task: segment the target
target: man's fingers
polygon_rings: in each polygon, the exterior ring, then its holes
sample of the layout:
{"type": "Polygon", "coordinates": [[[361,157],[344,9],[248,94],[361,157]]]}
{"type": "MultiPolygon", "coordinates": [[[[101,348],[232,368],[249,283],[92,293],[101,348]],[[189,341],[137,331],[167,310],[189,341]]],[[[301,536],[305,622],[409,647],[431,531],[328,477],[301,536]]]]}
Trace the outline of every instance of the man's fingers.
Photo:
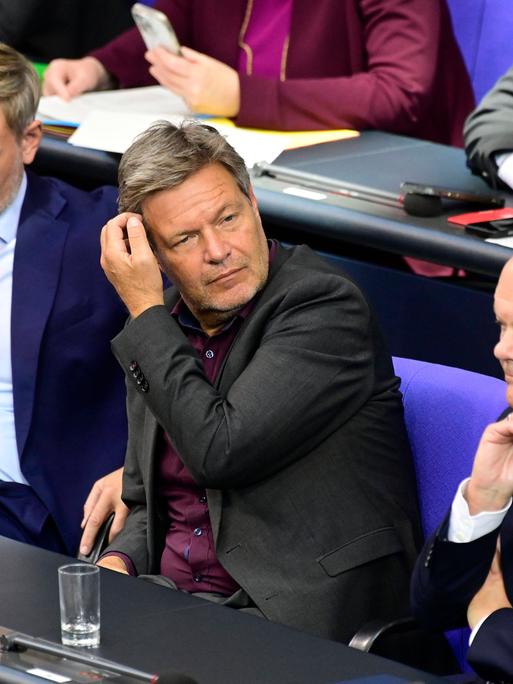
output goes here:
{"type": "Polygon", "coordinates": [[[85,525],[80,543],[80,552],[85,555],[87,555],[91,549],[101,526],[112,512],[107,506],[106,508],[103,504],[99,501],[88,517],[85,525]]]}
{"type": "Polygon", "coordinates": [[[126,225],[128,238],[130,246],[130,250],[133,257],[142,257],[150,255],[153,257],[153,252],[151,248],[143,225],[140,219],[132,216],[128,220],[126,225]]]}
{"type": "Polygon", "coordinates": [[[90,515],[101,495],[101,491],[97,483],[94,484],[84,504],[83,509],[83,518],[81,522],[81,528],[84,528],[90,515]]]}

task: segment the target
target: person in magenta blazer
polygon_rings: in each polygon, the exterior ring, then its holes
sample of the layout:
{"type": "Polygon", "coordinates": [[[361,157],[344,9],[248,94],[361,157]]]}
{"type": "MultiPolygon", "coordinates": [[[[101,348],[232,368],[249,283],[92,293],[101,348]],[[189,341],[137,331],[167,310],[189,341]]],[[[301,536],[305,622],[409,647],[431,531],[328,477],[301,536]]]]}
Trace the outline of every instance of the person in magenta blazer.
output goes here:
{"type": "Polygon", "coordinates": [[[168,16],[184,49],[179,57],[160,47],[145,55],[145,47],[136,27],[82,60],[56,60],[50,64],[45,80],[45,94],[58,94],[67,99],[84,91],[117,86],[127,88],[160,83],[181,96],[193,111],[232,117],[238,125],[283,130],[350,128],[383,130],[461,146],[463,122],[474,106],[472,87],[453,33],[446,0],[351,0],[312,2],[308,0],[224,0],[160,0],[154,5],[168,16]]]}

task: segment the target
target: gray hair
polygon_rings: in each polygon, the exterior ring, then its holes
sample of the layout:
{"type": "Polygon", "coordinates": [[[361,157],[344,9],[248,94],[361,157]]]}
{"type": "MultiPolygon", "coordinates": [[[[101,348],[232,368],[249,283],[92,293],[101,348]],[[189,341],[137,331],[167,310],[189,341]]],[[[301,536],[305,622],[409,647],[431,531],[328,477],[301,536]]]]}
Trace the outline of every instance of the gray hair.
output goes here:
{"type": "Polygon", "coordinates": [[[165,121],[158,121],[137,138],[124,154],[120,162],[118,175],[119,185],[119,210],[141,213],[143,202],[155,193],[177,187],[195,173],[207,165],[217,163],[222,165],[232,175],[243,194],[249,198],[251,185],[249,175],[243,159],[217,130],[211,126],[190,122],[183,122],[179,127],[165,121]]]}
{"type": "Polygon", "coordinates": [[[4,43],[0,43],[0,106],[4,114],[7,124],[18,139],[22,136],[25,129],[35,118],[41,93],[41,87],[39,79],[34,69],[28,60],[15,50],[4,43]]]}

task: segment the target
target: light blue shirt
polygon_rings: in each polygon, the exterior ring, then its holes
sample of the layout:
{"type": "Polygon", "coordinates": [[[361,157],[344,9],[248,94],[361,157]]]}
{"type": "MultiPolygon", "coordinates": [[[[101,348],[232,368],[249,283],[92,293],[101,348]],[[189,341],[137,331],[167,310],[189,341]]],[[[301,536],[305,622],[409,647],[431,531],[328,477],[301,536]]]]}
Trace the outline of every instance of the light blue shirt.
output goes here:
{"type": "Polygon", "coordinates": [[[17,232],[21,210],[27,187],[27,179],[24,173],[20,187],[13,202],[0,215],[0,480],[28,484],[21,471],[15,433],[11,354],[11,308],[14,254],[17,232]]]}

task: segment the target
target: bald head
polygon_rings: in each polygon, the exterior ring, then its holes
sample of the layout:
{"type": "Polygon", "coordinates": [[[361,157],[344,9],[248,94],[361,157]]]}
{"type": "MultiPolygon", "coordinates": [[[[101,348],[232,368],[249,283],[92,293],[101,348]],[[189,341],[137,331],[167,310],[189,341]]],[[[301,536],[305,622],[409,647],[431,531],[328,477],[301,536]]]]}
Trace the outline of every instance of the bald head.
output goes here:
{"type": "Polygon", "coordinates": [[[499,278],[495,292],[495,298],[509,299],[513,301],[513,257],[507,261],[502,270],[499,278]]]}
{"type": "Polygon", "coordinates": [[[513,408],[513,257],[505,265],[502,271],[496,288],[494,300],[494,307],[496,318],[500,328],[500,338],[494,350],[494,354],[501,364],[508,387],[507,390],[507,401],[513,408]]]}

